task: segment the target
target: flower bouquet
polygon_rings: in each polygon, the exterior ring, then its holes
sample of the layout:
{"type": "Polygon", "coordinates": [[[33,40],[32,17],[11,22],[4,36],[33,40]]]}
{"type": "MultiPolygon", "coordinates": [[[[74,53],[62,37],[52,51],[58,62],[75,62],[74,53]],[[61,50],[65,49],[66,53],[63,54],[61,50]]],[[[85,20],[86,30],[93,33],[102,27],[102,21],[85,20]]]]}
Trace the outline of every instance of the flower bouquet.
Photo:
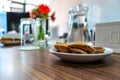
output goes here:
{"type": "Polygon", "coordinates": [[[32,9],[32,11],[30,13],[30,18],[39,18],[39,26],[37,38],[39,40],[44,40],[45,36],[44,30],[44,26],[43,26],[45,21],[47,21],[45,20],[50,18],[53,22],[55,20],[55,16],[54,18],[55,12],[52,13],[52,15],[49,15],[50,11],[50,9],[48,5],[41,4],[36,7],[37,8],[32,9]]]}
{"type": "Polygon", "coordinates": [[[32,10],[30,13],[30,18],[32,18],[37,19],[35,18],[39,19],[39,26],[37,36],[37,40],[39,41],[43,41],[45,38],[45,33],[44,28],[45,26],[44,25],[47,19],[49,20],[50,18],[53,22],[55,20],[55,16],[54,18],[55,12],[52,13],[52,15],[49,15],[50,11],[50,9],[48,5],[41,4],[39,5],[33,9],[32,10]]]}

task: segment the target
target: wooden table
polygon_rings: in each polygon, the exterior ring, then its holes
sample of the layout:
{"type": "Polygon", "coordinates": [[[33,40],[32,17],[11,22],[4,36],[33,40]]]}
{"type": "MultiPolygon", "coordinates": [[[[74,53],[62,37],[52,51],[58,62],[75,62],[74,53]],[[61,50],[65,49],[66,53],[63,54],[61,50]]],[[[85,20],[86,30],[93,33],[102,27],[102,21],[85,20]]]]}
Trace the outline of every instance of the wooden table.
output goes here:
{"type": "Polygon", "coordinates": [[[113,54],[108,57],[105,59],[104,60],[90,63],[77,63],[65,62],[59,59],[59,58],[48,52],[48,48],[44,48],[39,50],[31,51],[20,51],[19,52],[18,47],[13,47],[13,46],[11,47],[1,47],[0,50],[0,80],[120,80],[120,55],[118,54],[113,54]]]}

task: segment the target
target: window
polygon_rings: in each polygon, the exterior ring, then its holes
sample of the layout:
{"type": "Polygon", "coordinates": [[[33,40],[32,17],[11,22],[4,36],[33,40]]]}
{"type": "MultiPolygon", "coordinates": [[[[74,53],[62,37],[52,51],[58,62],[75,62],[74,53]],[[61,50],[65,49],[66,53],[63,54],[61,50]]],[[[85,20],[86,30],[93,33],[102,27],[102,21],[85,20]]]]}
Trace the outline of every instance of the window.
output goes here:
{"type": "Polygon", "coordinates": [[[23,4],[13,3],[11,5],[11,12],[24,12],[24,8],[23,4]]]}
{"type": "Polygon", "coordinates": [[[31,0],[33,1],[29,0],[26,0],[26,4],[29,4],[38,5],[42,3],[47,4],[49,4],[49,0],[31,0]]]}
{"type": "Polygon", "coordinates": [[[36,6],[32,5],[26,4],[25,8],[25,12],[28,12],[36,6]]]}
{"type": "Polygon", "coordinates": [[[14,12],[28,12],[33,8],[39,4],[44,3],[44,4],[48,4],[49,1],[47,0],[31,0],[33,1],[29,0],[2,0],[0,4],[0,11],[14,12]]]}
{"type": "Polygon", "coordinates": [[[26,1],[24,0],[11,0],[13,1],[23,3],[26,1]]]}

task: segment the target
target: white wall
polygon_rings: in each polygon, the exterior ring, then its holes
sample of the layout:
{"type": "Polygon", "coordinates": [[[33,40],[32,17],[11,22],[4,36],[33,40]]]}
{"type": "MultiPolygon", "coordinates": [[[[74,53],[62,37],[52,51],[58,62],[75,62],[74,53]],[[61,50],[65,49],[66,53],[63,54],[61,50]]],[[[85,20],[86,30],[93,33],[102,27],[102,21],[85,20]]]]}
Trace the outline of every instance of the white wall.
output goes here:
{"type": "Polygon", "coordinates": [[[52,10],[56,12],[56,21],[54,22],[55,23],[50,25],[57,25],[58,23],[59,27],[59,35],[61,35],[65,32],[67,32],[67,26],[68,28],[67,23],[67,21],[69,8],[74,6],[78,4],[83,2],[83,0],[49,0],[51,8],[52,8],[52,10]]]}
{"type": "MultiPolygon", "coordinates": [[[[95,22],[96,23],[107,22],[116,21],[120,21],[120,8],[119,10],[120,6],[120,0],[84,0],[84,3],[88,4],[90,9],[89,8],[89,13],[88,17],[89,19],[89,23],[95,22]]],[[[92,27],[92,24],[91,25],[92,27]]]]}
{"type": "Polygon", "coordinates": [[[50,4],[50,6],[53,8],[51,9],[56,11],[56,20],[55,24],[59,24],[60,28],[59,34],[61,35],[65,32],[67,32],[67,20],[68,12],[69,8],[76,5],[80,3],[84,3],[89,5],[88,21],[88,24],[91,29],[93,27],[95,23],[108,22],[116,21],[120,21],[120,0],[49,0],[50,4]]]}

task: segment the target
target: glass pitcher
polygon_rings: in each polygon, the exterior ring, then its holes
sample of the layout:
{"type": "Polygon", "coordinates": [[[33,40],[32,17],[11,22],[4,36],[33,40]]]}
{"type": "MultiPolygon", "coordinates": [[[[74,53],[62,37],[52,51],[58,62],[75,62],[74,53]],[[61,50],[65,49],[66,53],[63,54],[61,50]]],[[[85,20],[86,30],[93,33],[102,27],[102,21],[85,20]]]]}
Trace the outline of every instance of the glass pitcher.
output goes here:
{"type": "Polygon", "coordinates": [[[87,20],[88,6],[86,6],[79,4],[81,5],[78,5],[72,8],[70,8],[69,13],[68,25],[69,29],[68,32],[69,30],[67,40],[68,43],[76,41],[82,41],[87,42],[91,41],[91,39],[89,29],[87,25],[87,20]]]}

